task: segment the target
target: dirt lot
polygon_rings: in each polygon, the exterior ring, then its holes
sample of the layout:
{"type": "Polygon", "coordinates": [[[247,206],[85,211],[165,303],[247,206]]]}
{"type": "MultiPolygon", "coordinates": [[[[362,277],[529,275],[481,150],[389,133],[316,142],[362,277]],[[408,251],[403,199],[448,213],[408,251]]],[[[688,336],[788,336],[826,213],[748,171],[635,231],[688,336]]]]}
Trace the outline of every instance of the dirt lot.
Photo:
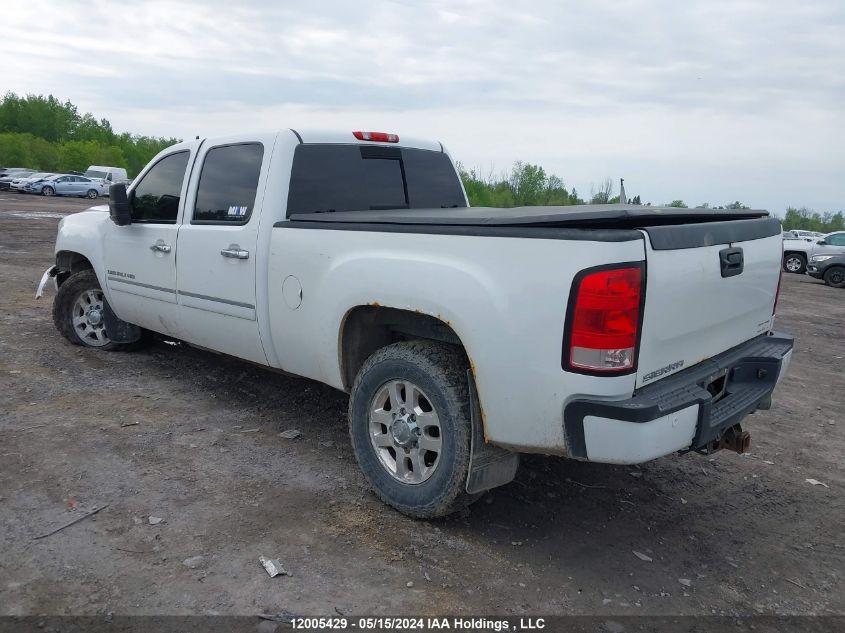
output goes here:
{"type": "Polygon", "coordinates": [[[33,299],[39,276],[49,264],[59,216],[86,208],[87,201],[36,198],[0,193],[0,614],[255,614],[260,613],[343,614],[840,614],[845,612],[845,467],[845,380],[845,294],[803,276],[785,276],[777,326],[797,336],[790,378],[777,392],[773,408],[749,418],[753,453],[672,456],[633,469],[539,457],[524,458],[517,481],[488,495],[463,515],[439,522],[414,522],[380,504],[358,472],[346,435],[346,396],[318,383],[272,374],[238,361],[163,341],[138,353],[105,353],[73,347],[54,330],[50,314],[52,291],[41,302],[33,299]],[[257,561],[260,555],[279,557],[293,576],[269,578],[257,561]],[[34,538],[107,503],[100,513],[43,539],[34,538]],[[278,432],[295,427],[303,433],[297,440],[282,439],[278,432]]]}

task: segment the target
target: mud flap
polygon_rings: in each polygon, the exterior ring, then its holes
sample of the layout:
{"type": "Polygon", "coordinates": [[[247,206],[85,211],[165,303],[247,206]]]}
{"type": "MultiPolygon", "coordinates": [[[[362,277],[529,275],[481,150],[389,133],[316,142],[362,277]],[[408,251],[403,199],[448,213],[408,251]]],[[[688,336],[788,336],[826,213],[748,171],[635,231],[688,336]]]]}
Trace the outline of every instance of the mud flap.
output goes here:
{"type": "Polygon", "coordinates": [[[467,375],[470,398],[472,433],[471,438],[471,450],[470,463],[466,486],[467,493],[474,494],[506,484],[513,480],[516,474],[519,463],[519,454],[504,449],[485,442],[483,435],[483,423],[481,419],[481,411],[473,376],[471,370],[467,370],[467,375]]]}
{"type": "Polygon", "coordinates": [[[106,334],[111,341],[117,343],[132,343],[138,341],[142,335],[141,327],[123,321],[116,316],[107,301],[104,297],[104,325],[106,334]]]}

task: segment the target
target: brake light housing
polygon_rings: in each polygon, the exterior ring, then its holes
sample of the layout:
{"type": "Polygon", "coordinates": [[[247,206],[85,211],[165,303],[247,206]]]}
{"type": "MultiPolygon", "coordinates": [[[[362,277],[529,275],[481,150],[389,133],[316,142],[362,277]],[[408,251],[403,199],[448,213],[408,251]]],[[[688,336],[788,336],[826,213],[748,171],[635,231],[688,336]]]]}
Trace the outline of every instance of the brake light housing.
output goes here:
{"type": "Polygon", "coordinates": [[[570,294],[563,343],[562,366],[566,371],[594,375],[621,375],[635,372],[642,325],[643,306],[645,295],[645,262],[630,262],[596,267],[579,272],[574,281],[570,294]]]}
{"type": "Polygon", "coordinates": [[[374,132],[354,131],[353,136],[357,139],[367,141],[378,142],[399,143],[399,136],[396,134],[381,132],[374,132]]]}

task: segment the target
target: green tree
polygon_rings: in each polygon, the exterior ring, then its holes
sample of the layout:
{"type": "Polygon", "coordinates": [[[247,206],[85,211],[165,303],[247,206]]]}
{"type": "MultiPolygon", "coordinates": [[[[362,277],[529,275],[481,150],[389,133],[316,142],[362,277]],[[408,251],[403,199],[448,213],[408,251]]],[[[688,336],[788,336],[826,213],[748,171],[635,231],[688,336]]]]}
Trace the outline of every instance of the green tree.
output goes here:
{"type": "Polygon", "coordinates": [[[80,114],[76,106],[69,101],[62,102],[53,96],[28,95],[23,98],[9,91],[0,100],[0,163],[6,166],[19,166],[51,171],[56,170],[84,170],[91,164],[103,164],[126,168],[130,176],[136,175],[152,157],[164,148],[178,142],[178,139],[137,136],[130,133],[116,134],[107,119],[98,119],[90,113],[80,114]]]}
{"type": "Polygon", "coordinates": [[[0,135],[0,164],[7,167],[22,167],[33,164],[33,157],[30,148],[32,135],[12,134],[6,133],[0,135]]]}

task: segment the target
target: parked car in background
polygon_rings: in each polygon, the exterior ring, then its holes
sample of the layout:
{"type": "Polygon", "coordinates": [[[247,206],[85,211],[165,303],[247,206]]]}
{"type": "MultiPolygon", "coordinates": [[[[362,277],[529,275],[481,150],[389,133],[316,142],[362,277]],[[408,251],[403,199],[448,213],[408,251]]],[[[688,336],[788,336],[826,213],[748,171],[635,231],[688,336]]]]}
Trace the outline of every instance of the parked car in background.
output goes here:
{"type": "Polygon", "coordinates": [[[39,172],[15,179],[10,182],[10,190],[20,193],[25,193],[25,188],[28,183],[35,182],[56,174],[47,172],[39,172]]]}
{"type": "Polygon", "coordinates": [[[807,268],[807,264],[814,255],[829,254],[845,254],[845,231],[838,231],[825,235],[818,239],[793,238],[783,240],[783,249],[784,253],[783,268],[786,272],[803,274],[807,268]]]}
{"type": "Polygon", "coordinates": [[[791,237],[799,239],[804,239],[809,241],[819,239],[824,237],[824,233],[805,230],[799,230],[796,229],[785,232],[791,234],[791,237]]]}
{"type": "Polygon", "coordinates": [[[814,278],[821,279],[829,286],[837,288],[845,288],[845,254],[835,255],[827,254],[813,255],[807,266],[807,274],[814,278]]]}
{"type": "Polygon", "coordinates": [[[117,167],[90,165],[84,174],[85,177],[92,179],[99,179],[104,181],[109,184],[124,182],[125,183],[129,182],[126,169],[117,167]]]}
{"type": "Polygon", "coordinates": [[[11,182],[15,179],[28,176],[36,172],[34,170],[21,168],[19,169],[8,169],[4,175],[0,176],[0,190],[9,190],[11,186],[11,182]]]}
{"type": "Polygon", "coordinates": [[[107,186],[105,182],[84,177],[66,174],[60,174],[51,176],[31,182],[25,188],[25,192],[40,194],[44,196],[71,196],[86,197],[90,199],[94,199],[107,194],[107,186]]]}

